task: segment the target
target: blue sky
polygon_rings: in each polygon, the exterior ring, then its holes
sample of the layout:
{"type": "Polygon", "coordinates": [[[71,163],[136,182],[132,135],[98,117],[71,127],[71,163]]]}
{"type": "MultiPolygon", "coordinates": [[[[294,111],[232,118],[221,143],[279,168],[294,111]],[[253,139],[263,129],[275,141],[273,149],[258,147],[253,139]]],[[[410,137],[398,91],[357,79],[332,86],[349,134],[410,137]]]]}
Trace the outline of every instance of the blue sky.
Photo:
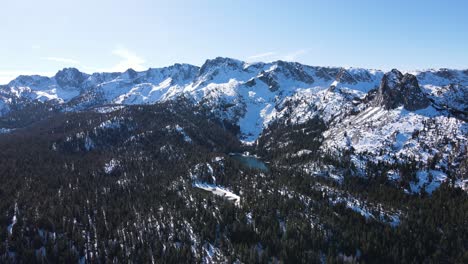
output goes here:
{"type": "Polygon", "coordinates": [[[385,69],[398,68],[403,70],[446,67],[468,69],[468,1],[460,0],[435,1],[369,0],[268,0],[173,0],[169,1],[155,0],[83,0],[79,1],[57,0],[6,0],[1,3],[2,13],[0,17],[0,83],[4,83],[20,74],[36,74],[52,75],[59,69],[69,66],[76,67],[85,72],[106,71],[122,71],[130,67],[139,70],[170,65],[177,62],[182,62],[200,65],[207,59],[219,56],[235,58],[248,61],[270,61],[279,59],[297,61],[310,65],[331,66],[347,66],[385,69]]]}

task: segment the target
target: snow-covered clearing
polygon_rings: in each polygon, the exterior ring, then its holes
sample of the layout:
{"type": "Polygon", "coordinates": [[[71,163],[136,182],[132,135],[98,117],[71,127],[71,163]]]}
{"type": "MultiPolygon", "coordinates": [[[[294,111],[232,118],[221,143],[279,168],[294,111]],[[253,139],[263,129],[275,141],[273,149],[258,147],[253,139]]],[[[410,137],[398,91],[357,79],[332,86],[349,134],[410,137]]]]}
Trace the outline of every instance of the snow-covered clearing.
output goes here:
{"type": "Polygon", "coordinates": [[[227,200],[232,201],[237,205],[239,206],[240,204],[240,196],[235,194],[229,190],[224,187],[206,183],[199,182],[195,182],[194,181],[193,186],[194,187],[208,191],[216,195],[223,197],[225,197],[227,200]]]}

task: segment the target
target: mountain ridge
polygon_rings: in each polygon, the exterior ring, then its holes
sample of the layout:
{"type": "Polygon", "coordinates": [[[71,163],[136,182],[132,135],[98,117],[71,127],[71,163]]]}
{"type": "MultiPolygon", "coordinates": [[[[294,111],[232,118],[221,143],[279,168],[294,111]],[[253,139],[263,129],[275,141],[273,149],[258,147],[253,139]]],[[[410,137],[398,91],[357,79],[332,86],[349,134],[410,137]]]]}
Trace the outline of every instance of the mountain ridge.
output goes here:
{"type": "Polygon", "coordinates": [[[108,105],[135,105],[156,104],[182,99],[190,103],[196,110],[213,116],[227,127],[235,128],[238,138],[247,144],[255,144],[271,124],[278,123],[300,125],[319,117],[328,128],[324,133],[322,151],[339,153],[344,150],[352,150],[357,160],[384,160],[391,163],[399,162],[396,157],[400,155],[406,159],[415,158],[426,164],[440,152],[446,155],[440,166],[449,168],[448,158],[458,159],[467,152],[468,88],[468,71],[444,69],[424,71],[402,72],[395,69],[388,72],[356,68],[310,66],[294,62],[283,61],[250,63],[230,58],[219,57],[207,60],[201,67],[188,64],[180,64],[138,72],[131,69],[121,73],[101,73],[85,74],[74,68],[65,68],[52,77],[30,76],[21,76],[0,88],[0,117],[14,124],[23,109],[29,109],[27,105],[42,105],[42,111],[49,109],[65,112],[86,111],[108,105]],[[422,129],[438,130],[445,126],[450,128],[424,138],[424,144],[412,141],[413,134],[422,129]],[[450,139],[457,152],[438,148],[446,138],[450,139]],[[433,124],[431,128],[427,128],[428,123],[433,124]]]}
{"type": "MultiPolygon", "coordinates": [[[[186,63],[175,63],[171,65],[164,66],[158,67],[150,67],[146,70],[138,71],[133,70],[131,67],[126,70],[132,70],[139,73],[154,70],[170,68],[176,66],[188,66],[200,69],[208,62],[219,59],[223,59],[241,62],[246,65],[260,65],[265,64],[282,62],[291,63],[296,63],[301,65],[310,67],[327,68],[333,68],[331,69],[341,68],[347,70],[352,70],[354,69],[372,71],[380,71],[385,72],[381,69],[361,67],[349,66],[345,67],[339,66],[327,66],[311,65],[297,62],[293,61],[277,60],[269,62],[258,61],[252,62],[243,61],[238,59],[227,57],[222,57],[218,56],[213,59],[207,59],[203,64],[199,66],[194,64],[186,63]]],[[[0,86],[9,85],[13,81],[19,78],[31,76],[32,77],[37,77],[52,78],[56,76],[58,72],[68,69],[72,69],[77,70],[81,73],[90,76],[94,74],[121,74],[125,72],[116,72],[98,71],[90,73],[85,72],[80,70],[79,67],[64,67],[66,68],[59,69],[54,76],[48,76],[36,74],[30,75],[19,75],[8,83],[0,84],[0,86]]],[[[403,74],[407,73],[432,72],[457,71],[464,72],[465,75],[468,75],[468,68],[453,68],[441,67],[439,68],[410,69],[408,70],[400,70],[403,74]]]]}

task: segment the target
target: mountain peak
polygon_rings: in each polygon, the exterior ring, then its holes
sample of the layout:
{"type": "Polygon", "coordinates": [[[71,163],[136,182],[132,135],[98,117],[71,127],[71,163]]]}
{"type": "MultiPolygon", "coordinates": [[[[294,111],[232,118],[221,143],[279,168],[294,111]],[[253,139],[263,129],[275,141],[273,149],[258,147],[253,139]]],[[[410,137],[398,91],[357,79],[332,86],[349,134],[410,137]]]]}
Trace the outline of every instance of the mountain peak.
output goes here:
{"type": "Polygon", "coordinates": [[[55,76],[60,75],[74,75],[81,74],[81,73],[77,68],[71,67],[67,67],[63,68],[64,69],[58,71],[55,76]]]}
{"type": "Polygon", "coordinates": [[[200,74],[206,73],[210,69],[216,67],[225,67],[235,69],[242,69],[244,62],[241,61],[236,59],[225,57],[217,57],[214,59],[210,59],[206,60],[204,64],[201,66],[200,70],[200,74]]]}
{"type": "Polygon", "coordinates": [[[297,62],[290,62],[279,60],[272,63],[278,67],[274,68],[273,72],[282,72],[287,78],[291,78],[297,81],[299,81],[308,84],[313,84],[314,82],[314,78],[306,72],[303,65],[297,62]]]}
{"type": "Polygon", "coordinates": [[[126,70],[122,75],[126,75],[129,79],[133,79],[137,77],[138,74],[134,69],[130,68],[126,70]]]}
{"type": "Polygon", "coordinates": [[[74,68],[65,68],[61,70],[57,72],[57,73],[54,77],[57,82],[60,86],[67,86],[76,87],[83,83],[83,82],[86,78],[87,75],[79,71],[78,69],[74,68]]]}
{"type": "Polygon", "coordinates": [[[414,75],[407,73],[404,75],[396,69],[393,69],[389,72],[384,74],[378,92],[376,99],[377,104],[382,106],[387,109],[392,109],[397,107],[403,105],[405,109],[412,111],[425,108],[431,103],[419,86],[418,80],[414,75]]]}

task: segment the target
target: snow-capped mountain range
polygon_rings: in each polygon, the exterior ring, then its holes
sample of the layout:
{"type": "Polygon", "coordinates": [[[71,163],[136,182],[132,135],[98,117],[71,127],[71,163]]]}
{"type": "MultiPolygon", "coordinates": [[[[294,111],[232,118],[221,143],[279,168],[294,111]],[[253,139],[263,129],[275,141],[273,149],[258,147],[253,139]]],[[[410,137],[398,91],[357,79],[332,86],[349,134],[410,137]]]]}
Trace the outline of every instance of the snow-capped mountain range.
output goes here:
{"type": "Polygon", "coordinates": [[[218,118],[239,126],[241,139],[247,142],[254,142],[268,125],[275,121],[302,124],[314,117],[320,117],[327,126],[323,148],[332,151],[351,149],[361,156],[371,155],[378,160],[395,162],[401,157],[411,157],[422,162],[428,162],[436,156],[442,158],[436,168],[456,166],[467,156],[468,112],[468,70],[439,69],[403,73],[395,69],[388,72],[356,68],[324,67],[313,67],[294,62],[248,63],[233,59],[219,57],[207,61],[200,67],[187,64],[181,64],[138,72],[130,69],[122,73],[101,73],[85,74],[74,68],[65,68],[52,77],[35,76],[20,76],[6,85],[0,86],[0,114],[6,115],[13,110],[12,106],[37,101],[52,104],[64,111],[78,111],[110,104],[126,105],[153,104],[183,97],[195,105],[209,111],[218,118]]]}

